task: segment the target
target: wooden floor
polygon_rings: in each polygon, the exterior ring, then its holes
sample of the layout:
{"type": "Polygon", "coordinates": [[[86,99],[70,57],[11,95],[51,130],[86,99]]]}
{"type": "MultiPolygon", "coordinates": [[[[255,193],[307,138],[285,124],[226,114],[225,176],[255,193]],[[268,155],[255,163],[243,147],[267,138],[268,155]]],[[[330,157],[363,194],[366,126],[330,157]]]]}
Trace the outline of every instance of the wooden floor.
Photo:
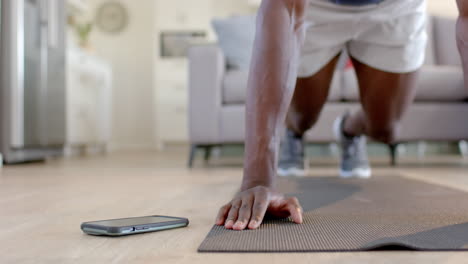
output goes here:
{"type": "MultiPolygon", "coordinates": [[[[361,263],[467,263],[468,252],[403,252],[276,254],[198,254],[196,249],[213,224],[215,213],[220,205],[228,200],[237,190],[241,176],[241,166],[237,160],[225,159],[218,160],[209,166],[200,166],[192,170],[185,169],[185,152],[177,151],[163,154],[141,153],[51,161],[46,163],[4,167],[0,172],[0,263],[223,263],[361,263]],[[114,218],[157,214],[188,217],[191,221],[189,228],[118,238],[93,237],[83,234],[80,229],[81,222],[114,218]]],[[[376,160],[374,168],[375,173],[387,174],[391,172],[468,191],[468,161],[457,157],[434,157],[426,160],[403,160],[398,168],[388,168],[385,162],[376,160]]],[[[311,175],[322,176],[334,176],[336,172],[336,162],[332,160],[320,160],[312,164],[311,175]]]]}

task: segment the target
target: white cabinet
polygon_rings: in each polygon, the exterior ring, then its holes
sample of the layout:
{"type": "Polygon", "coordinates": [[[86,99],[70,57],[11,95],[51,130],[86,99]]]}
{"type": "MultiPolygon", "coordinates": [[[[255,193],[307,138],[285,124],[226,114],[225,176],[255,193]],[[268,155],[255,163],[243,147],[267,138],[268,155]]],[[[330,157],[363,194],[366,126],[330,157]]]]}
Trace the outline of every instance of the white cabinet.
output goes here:
{"type": "MultiPolygon", "coordinates": [[[[184,143],[188,142],[188,119],[187,106],[188,98],[188,62],[186,58],[161,58],[158,53],[155,56],[155,77],[157,133],[158,145],[163,146],[167,143],[184,143]]],[[[237,14],[248,14],[253,13],[255,9],[250,6],[247,0],[238,1],[228,0],[199,0],[195,1],[181,0],[155,0],[155,29],[157,38],[155,42],[156,50],[160,50],[160,41],[159,36],[161,32],[170,31],[204,31],[207,35],[207,42],[215,42],[216,37],[211,25],[211,20],[215,17],[225,17],[237,14]]]]}
{"type": "Polygon", "coordinates": [[[187,64],[187,60],[161,60],[159,63],[159,67],[163,68],[165,74],[157,74],[157,84],[158,88],[157,93],[157,124],[159,140],[159,144],[178,142],[186,142],[188,139],[187,124],[188,120],[187,107],[188,98],[187,91],[187,74],[186,70],[187,64]]]}
{"type": "MultiPolygon", "coordinates": [[[[188,142],[188,115],[187,111],[188,93],[188,82],[187,78],[188,74],[188,62],[186,58],[162,58],[156,53],[155,69],[156,104],[157,134],[158,144],[161,148],[166,144],[188,142]]],[[[164,0],[157,0],[155,12],[155,27],[158,37],[161,32],[170,31],[205,31],[208,35],[208,39],[214,40],[214,35],[210,25],[213,12],[213,4],[215,0],[198,0],[195,2],[191,1],[179,0],[168,1],[164,0]]],[[[157,50],[160,50],[160,39],[156,40],[157,50]]]]}
{"type": "Polygon", "coordinates": [[[107,63],[96,57],[78,50],[68,51],[67,58],[67,93],[66,97],[67,103],[66,115],[67,123],[66,140],[67,152],[70,153],[74,148],[93,147],[99,147],[105,150],[109,142],[111,122],[112,82],[112,74],[111,67],[107,63]]]}

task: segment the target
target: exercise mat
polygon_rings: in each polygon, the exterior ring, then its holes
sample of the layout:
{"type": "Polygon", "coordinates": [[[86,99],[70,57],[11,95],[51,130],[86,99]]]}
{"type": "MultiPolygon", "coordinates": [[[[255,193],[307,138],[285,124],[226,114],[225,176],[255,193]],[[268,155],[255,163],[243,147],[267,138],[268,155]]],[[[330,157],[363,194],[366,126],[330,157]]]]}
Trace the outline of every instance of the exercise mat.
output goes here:
{"type": "Polygon", "coordinates": [[[290,219],[267,219],[258,230],[235,231],[227,230],[223,227],[214,226],[200,246],[198,252],[308,252],[331,251],[361,251],[386,249],[433,250],[468,250],[468,193],[454,189],[397,176],[376,176],[368,180],[350,179],[342,179],[327,177],[311,177],[292,180],[283,180],[280,184],[289,194],[298,197],[304,209],[304,222],[300,225],[292,223],[290,219]]]}

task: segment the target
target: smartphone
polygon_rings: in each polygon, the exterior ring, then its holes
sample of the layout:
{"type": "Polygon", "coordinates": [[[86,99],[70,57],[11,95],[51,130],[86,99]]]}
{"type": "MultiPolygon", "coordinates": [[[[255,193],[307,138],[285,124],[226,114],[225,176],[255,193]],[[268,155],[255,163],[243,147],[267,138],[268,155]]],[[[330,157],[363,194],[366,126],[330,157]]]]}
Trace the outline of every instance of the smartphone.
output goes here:
{"type": "Polygon", "coordinates": [[[87,222],[81,223],[81,228],[84,233],[91,235],[116,236],[123,236],[127,235],[151,232],[189,226],[189,220],[185,218],[162,216],[156,215],[154,216],[150,216],[127,218],[87,222]]]}

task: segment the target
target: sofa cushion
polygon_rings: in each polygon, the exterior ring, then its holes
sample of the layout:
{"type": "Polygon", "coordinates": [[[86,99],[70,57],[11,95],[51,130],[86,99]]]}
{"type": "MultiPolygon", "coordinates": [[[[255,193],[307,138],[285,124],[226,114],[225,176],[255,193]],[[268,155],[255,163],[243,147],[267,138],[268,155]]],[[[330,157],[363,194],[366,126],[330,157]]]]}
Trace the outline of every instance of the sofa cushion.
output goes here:
{"type": "Polygon", "coordinates": [[[223,100],[225,104],[244,104],[246,97],[246,90],[248,79],[249,71],[245,70],[231,70],[226,72],[223,83],[223,100]]]}
{"type": "MultiPolygon", "coordinates": [[[[223,85],[223,104],[245,104],[248,77],[249,71],[245,70],[228,70],[224,76],[223,85]]],[[[334,77],[332,81],[331,88],[328,100],[331,101],[337,101],[342,100],[342,94],[340,82],[340,75],[341,75],[339,71],[335,71],[334,77]]]]}
{"type": "Polygon", "coordinates": [[[214,19],[212,22],[213,27],[217,35],[219,44],[226,58],[228,67],[238,69],[245,70],[249,68],[255,35],[255,16],[234,16],[226,19],[214,19]]]}
{"type": "MultiPolygon", "coordinates": [[[[423,102],[439,102],[443,101],[448,102],[458,102],[468,99],[468,91],[465,89],[464,84],[462,68],[455,66],[430,66],[426,65],[421,69],[418,89],[415,100],[423,102]]],[[[347,70],[344,74],[344,98],[349,101],[358,101],[359,97],[357,79],[354,70],[347,70]]]]}
{"type": "Polygon", "coordinates": [[[432,65],[436,64],[435,51],[434,47],[435,43],[434,34],[434,21],[433,23],[434,18],[428,15],[427,19],[426,30],[428,39],[427,44],[424,64],[427,65],[432,65]]]}

